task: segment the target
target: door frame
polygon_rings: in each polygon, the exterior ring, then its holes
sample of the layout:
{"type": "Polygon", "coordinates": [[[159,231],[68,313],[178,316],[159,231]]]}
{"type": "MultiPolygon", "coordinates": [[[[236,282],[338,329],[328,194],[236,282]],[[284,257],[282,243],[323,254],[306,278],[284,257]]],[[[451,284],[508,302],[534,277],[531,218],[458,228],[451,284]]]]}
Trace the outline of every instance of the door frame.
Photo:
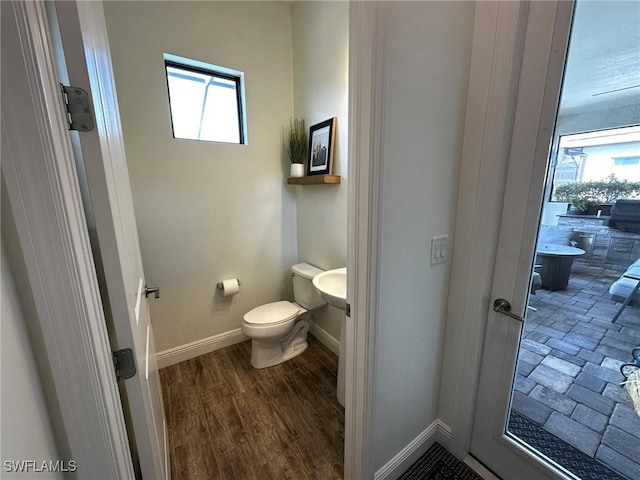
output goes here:
{"type": "Polygon", "coordinates": [[[375,461],[371,447],[373,436],[373,401],[378,323],[377,296],[370,294],[379,290],[380,250],[382,199],[381,190],[382,182],[381,159],[383,152],[384,127],[383,122],[386,54],[384,25],[386,20],[386,7],[384,2],[350,1],[349,10],[349,148],[348,237],[347,268],[350,273],[347,278],[347,299],[352,308],[346,320],[346,335],[345,384],[351,388],[345,388],[345,420],[344,479],[374,479],[375,461]]]}
{"type": "MultiPolygon", "coordinates": [[[[49,413],[57,417],[65,432],[55,431],[59,451],[65,460],[75,460],[80,476],[88,478],[135,478],[102,305],[68,130],[53,60],[51,40],[44,4],[39,2],[2,2],[2,23],[14,20],[17,32],[12,50],[16,54],[3,56],[2,78],[4,94],[2,100],[2,169],[38,317],[37,322],[43,336],[54,398],[48,397],[49,413]]],[[[3,51],[6,46],[3,27],[3,51]]]]}

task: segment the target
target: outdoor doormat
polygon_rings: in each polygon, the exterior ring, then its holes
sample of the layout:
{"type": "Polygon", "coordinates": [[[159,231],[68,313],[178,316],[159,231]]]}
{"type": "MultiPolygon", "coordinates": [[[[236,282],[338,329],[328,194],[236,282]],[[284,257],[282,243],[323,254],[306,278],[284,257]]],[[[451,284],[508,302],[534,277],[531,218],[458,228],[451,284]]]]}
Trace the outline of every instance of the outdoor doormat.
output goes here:
{"type": "Polygon", "coordinates": [[[625,480],[625,478],[603,464],[543,429],[542,427],[511,409],[508,427],[508,431],[538,451],[583,480],[625,480]]]}
{"type": "Polygon", "coordinates": [[[399,480],[483,480],[479,476],[466,465],[458,460],[438,443],[434,443],[406,472],[402,474],[399,480]]]}

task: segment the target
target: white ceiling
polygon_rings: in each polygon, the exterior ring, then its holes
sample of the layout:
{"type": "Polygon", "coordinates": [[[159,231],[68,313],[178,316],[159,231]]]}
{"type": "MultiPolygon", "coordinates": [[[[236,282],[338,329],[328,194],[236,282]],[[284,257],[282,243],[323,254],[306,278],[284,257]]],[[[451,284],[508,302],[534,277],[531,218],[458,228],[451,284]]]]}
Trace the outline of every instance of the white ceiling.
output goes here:
{"type": "Polygon", "coordinates": [[[640,102],[640,0],[611,1],[607,0],[582,0],[577,3],[560,108],[563,115],[579,113],[640,102]]]}

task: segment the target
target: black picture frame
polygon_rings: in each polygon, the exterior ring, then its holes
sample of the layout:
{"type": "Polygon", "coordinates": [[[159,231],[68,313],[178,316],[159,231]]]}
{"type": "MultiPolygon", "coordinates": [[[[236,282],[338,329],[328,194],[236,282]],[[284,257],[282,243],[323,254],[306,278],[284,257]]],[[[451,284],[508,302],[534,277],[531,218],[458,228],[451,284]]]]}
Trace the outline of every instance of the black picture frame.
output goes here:
{"type": "Polygon", "coordinates": [[[314,125],[310,127],[309,140],[309,151],[307,169],[307,175],[332,175],[336,126],[337,122],[337,116],[314,125]]]}

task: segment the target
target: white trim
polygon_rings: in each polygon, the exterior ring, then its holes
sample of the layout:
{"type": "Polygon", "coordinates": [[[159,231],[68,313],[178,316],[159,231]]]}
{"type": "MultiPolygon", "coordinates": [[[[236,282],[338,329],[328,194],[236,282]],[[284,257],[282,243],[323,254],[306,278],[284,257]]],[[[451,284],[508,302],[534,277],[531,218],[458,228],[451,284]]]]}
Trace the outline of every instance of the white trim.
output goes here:
{"type": "Polygon", "coordinates": [[[403,473],[439,439],[441,435],[450,436],[450,428],[438,419],[436,419],[421,433],[375,473],[374,480],[379,480],[396,479],[403,473]]]}
{"type": "Polygon", "coordinates": [[[2,167],[38,316],[37,321],[43,334],[53,387],[51,402],[56,405],[64,428],[57,431],[62,458],[76,460],[82,478],[135,478],[102,307],[68,130],[60,98],[60,92],[55,71],[44,2],[2,2],[2,43],[15,54],[2,56],[2,87],[13,94],[2,96],[2,167]]]}
{"type": "Polygon", "coordinates": [[[443,445],[458,458],[462,458],[469,452],[487,319],[487,312],[491,291],[508,153],[519,73],[527,7],[524,2],[477,2],[476,8],[470,76],[456,219],[454,252],[447,315],[447,325],[443,363],[443,371],[451,374],[442,376],[439,417],[453,425],[453,436],[443,445]]]}
{"type": "MultiPolygon", "coordinates": [[[[559,98],[573,9],[573,2],[557,1],[553,2],[531,2],[529,8],[512,135],[510,142],[508,166],[497,247],[500,253],[496,258],[491,298],[507,298],[516,314],[524,315],[535,248],[535,239],[542,205],[544,180],[559,98]]],[[[507,418],[522,324],[490,311],[488,318],[471,446],[472,454],[503,478],[567,478],[559,469],[542,461],[528,449],[504,435],[504,426],[507,418]]]]}
{"type": "Polygon", "coordinates": [[[349,177],[351,181],[348,197],[348,243],[347,266],[350,273],[347,279],[347,300],[351,306],[351,316],[346,319],[345,338],[345,430],[344,477],[350,479],[373,479],[375,461],[372,450],[373,399],[378,317],[377,295],[370,294],[378,291],[380,256],[381,175],[384,132],[384,90],[386,57],[385,30],[387,5],[383,2],[359,1],[350,2],[349,19],[349,153],[349,177]]]}
{"type": "Polygon", "coordinates": [[[240,328],[238,328],[183,345],[165,350],[157,353],[156,357],[159,368],[163,368],[203,355],[244,341],[249,339],[242,332],[240,328]]]}
{"type": "Polygon", "coordinates": [[[450,427],[440,419],[437,419],[438,425],[438,430],[437,441],[442,444],[442,443],[447,441],[451,436],[452,431],[450,427]]]}
{"type": "Polygon", "coordinates": [[[331,334],[321,327],[314,321],[311,321],[310,332],[316,339],[330,350],[336,355],[339,356],[340,350],[340,341],[335,338],[331,334]]]}

